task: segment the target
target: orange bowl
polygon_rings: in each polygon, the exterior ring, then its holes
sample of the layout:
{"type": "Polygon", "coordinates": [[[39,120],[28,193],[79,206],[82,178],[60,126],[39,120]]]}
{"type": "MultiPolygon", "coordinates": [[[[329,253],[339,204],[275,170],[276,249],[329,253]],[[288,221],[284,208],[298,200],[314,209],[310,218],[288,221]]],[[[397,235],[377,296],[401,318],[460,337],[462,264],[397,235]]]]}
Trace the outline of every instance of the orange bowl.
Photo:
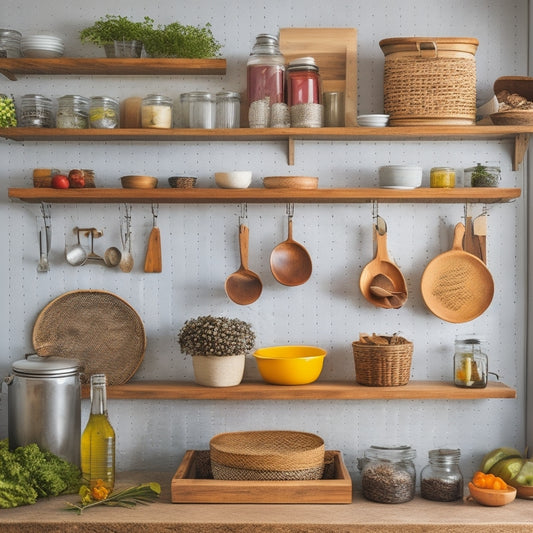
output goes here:
{"type": "Polygon", "coordinates": [[[472,482],[469,482],[468,487],[472,498],[479,504],[487,506],[502,506],[512,502],[516,498],[517,492],[516,488],[509,486],[504,490],[500,490],[480,488],[476,487],[472,482]]]}

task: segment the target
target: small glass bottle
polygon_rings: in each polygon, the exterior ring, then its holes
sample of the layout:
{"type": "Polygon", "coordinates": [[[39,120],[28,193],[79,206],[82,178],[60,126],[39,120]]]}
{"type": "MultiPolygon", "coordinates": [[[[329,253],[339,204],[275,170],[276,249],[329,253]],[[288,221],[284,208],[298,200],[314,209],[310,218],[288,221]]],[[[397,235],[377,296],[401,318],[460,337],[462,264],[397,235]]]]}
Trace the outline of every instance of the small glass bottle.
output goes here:
{"type": "Polygon", "coordinates": [[[247,64],[247,93],[249,109],[249,127],[254,128],[262,128],[269,127],[271,122],[270,114],[272,104],[285,103],[285,59],[280,50],[278,40],[275,36],[268,34],[258,34],[247,64]]]}
{"type": "Polygon", "coordinates": [[[88,99],[82,96],[74,95],[68,95],[58,98],[58,106],[56,116],[56,128],[67,128],[84,129],[88,127],[89,101],[88,99]]]}
{"type": "Polygon", "coordinates": [[[189,113],[189,128],[211,129],[215,128],[216,120],[216,100],[214,95],[208,92],[198,91],[187,93],[188,97],[187,97],[189,113]]]}
{"type": "Polygon", "coordinates": [[[109,129],[118,128],[120,115],[119,102],[114,98],[103,96],[97,96],[90,99],[89,118],[89,122],[90,128],[96,128],[109,129]]]}
{"type": "Polygon", "coordinates": [[[454,168],[446,167],[433,167],[430,171],[430,187],[435,188],[451,188],[455,187],[455,183],[456,173],[454,168]]]}
{"type": "Polygon", "coordinates": [[[459,387],[464,388],[485,388],[487,385],[488,371],[488,358],[486,354],[482,352],[482,344],[481,340],[472,336],[458,336],[455,341],[454,368],[454,384],[459,387]]]}
{"type": "Polygon", "coordinates": [[[238,92],[226,91],[221,91],[216,94],[216,128],[238,128],[240,124],[240,95],[238,92]]]}
{"type": "Polygon", "coordinates": [[[168,129],[172,127],[172,118],[173,104],[172,99],[165,96],[151,94],[142,99],[141,112],[142,128],[168,129]]]}
{"type": "Polygon", "coordinates": [[[413,460],[416,456],[416,451],[409,446],[387,447],[372,446],[365,451],[363,460],[358,461],[362,476],[362,495],[369,500],[381,503],[402,503],[412,500],[415,494],[416,476],[416,470],[413,460]]]}
{"type": "Polygon", "coordinates": [[[460,449],[435,449],[428,452],[429,464],[422,469],[420,476],[420,482],[421,496],[426,499],[436,501],[446,502],[455,501],[463,497],[463,477],[459,467],[460,449]]]}
{"type": "Polygon", "coordinates": [[[96,485],[97,480],[102,480],[104,485],[109,491],[113,490],[115,479],[115,432],[109,421],[107,413],[106,378],[105,374],[93,374],[91,378],[91,410],[88,422],[82,434],[81,441],[81,465],[82,475],[91,488],[96,485]]]}
{"type": "Polygon", "coordinates": [[[53,127],[52,100],[41,95],[35,94],[27,94],[22,97],[21,102],[20,118],[19,125],[22,127],[28,127],[49,128],[53,127]]]}

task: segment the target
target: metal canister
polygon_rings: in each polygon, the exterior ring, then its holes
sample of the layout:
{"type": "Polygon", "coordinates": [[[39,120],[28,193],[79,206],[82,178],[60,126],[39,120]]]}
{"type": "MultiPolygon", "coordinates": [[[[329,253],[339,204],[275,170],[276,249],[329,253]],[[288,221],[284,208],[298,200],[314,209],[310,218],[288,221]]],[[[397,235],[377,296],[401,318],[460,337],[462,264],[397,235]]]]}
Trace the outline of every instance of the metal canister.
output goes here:
{"type": "Polygon", "coordinates": [[[76,465],[80,465],[81,403],[79,368],[79,361],[57,357],[42,357],[34,354],[13,363],[11,375],[5,378],[8,388],[8,439],[11,450],[35,442],[42,448],[76,465]]]}

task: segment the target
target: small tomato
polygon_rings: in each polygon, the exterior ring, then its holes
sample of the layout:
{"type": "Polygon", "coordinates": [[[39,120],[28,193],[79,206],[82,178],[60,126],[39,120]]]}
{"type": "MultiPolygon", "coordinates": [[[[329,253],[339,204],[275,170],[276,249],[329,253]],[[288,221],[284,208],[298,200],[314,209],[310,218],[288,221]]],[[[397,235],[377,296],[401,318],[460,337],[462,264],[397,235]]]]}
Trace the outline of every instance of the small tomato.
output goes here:
{"type": "Polygon", "coordinates": [[[53,188],[62,189],[66,189],[70,187],[70,183],[68,177],[59,173],[52,178],[52,186],[53,188]]]}
{"type": "Polygon", "coordinates": [[[84,172],[78,169],[74,169],[69,172],[68,178],[70,185],[70,187],[75,188],[83,188],[85,185],[85,179],[84,172]]]}

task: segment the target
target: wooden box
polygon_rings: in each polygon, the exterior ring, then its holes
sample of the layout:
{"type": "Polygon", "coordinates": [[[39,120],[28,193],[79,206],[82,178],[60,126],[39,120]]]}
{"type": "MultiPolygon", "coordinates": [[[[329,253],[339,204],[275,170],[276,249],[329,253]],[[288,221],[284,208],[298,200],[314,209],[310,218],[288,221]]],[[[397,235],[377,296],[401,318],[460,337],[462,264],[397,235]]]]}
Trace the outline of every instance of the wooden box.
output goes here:
{"type": "Polygon", "coordinates": [[[324,479],[312,481],[237,481],[215,480],[208,477],[209,451],[188,450],[171,481],[171,502],[176,503],[292,503],[334,504],[352,503],[352,483],[349,473],[342,460],[341,452],[337,451],[328,452],[333,456],[333,471],[329,479],[324,479]]]}
{"type": "Polygon", "coordinates": [[[357,125],[357,30],[353,28],[282,28],[279,35],[280,49],[285,58],[287,64],[293,59],[310,56],[314,58],[319,68],[323,91],[343,91],[345,96],[345,127],[352,127],[357,125]]]}

